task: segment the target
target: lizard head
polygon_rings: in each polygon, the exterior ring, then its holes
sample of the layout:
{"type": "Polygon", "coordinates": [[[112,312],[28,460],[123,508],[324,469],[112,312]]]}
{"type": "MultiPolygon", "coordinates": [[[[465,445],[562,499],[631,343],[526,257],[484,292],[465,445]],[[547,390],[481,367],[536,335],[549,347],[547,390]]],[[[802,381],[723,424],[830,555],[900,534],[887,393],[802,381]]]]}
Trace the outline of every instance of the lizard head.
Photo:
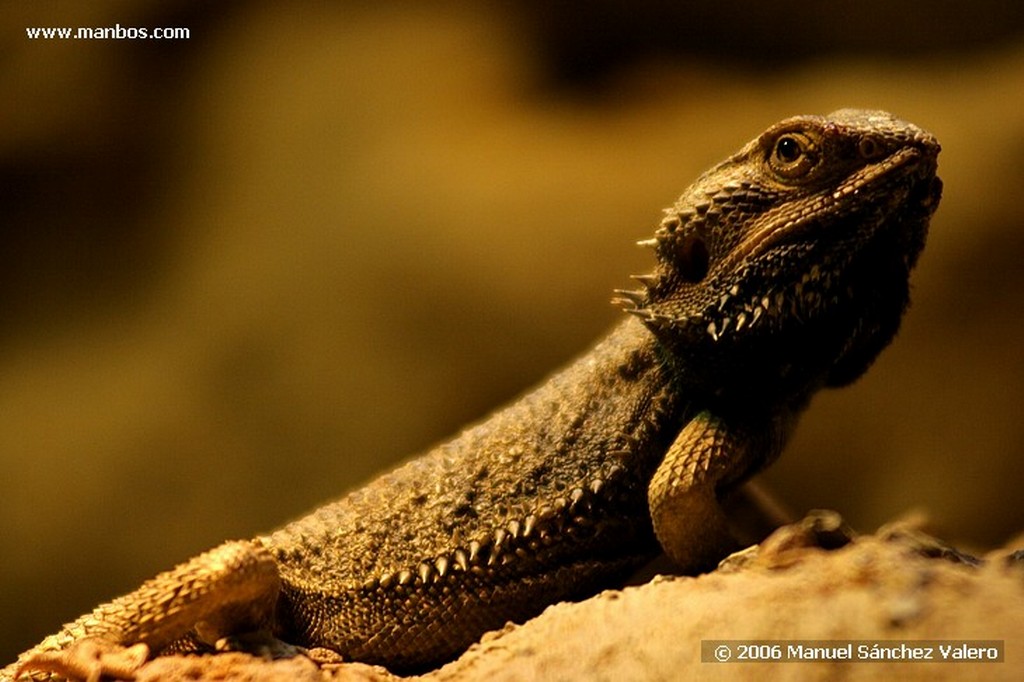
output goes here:
{"type": "Polygon", "coordinates": [[[641,291],[621,291],[624,308],[641,319],[660,341],[670,359],[679,358],[692,387],[736,394],[739,398],[777,400],[789,394],[807,394],[822,384],[842,385],[859,377],[894,336],[909,299],[909,275],[924,245],[928,223],[940,200],[941,184],[935,173],[940,145],[930,133],[881,111],[839,110],[825,117],[803,116],[783,120],[700,177],[667,212],[653,238],[640,244],[653,246],[658,263],[653,274],[635,277],[645,286],[641,291]]]}

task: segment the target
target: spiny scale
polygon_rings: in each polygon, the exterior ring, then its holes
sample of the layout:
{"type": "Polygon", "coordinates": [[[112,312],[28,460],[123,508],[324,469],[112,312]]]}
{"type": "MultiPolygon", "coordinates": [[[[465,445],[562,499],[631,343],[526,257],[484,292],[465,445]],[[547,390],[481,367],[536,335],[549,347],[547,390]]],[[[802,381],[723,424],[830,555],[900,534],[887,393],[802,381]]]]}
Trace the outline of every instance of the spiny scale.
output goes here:
{"type": "MultiPolygon", "coordinates": [[[[490,534],[471,540],[465,549],[457,548],[447,555],[421,561],[415,570],[407,569],[386,573],[363,584],[364,589],[390,589],[396,586],[427,585],[437,583],[450,576],[452,570],[463,572],[481,566],[497,567],[507,565],[515,559],[526,560],[535,552],[550,543],[554,536],[551,531],[568,532],[570,526],[588,527],[586,516],[599,496],[607,489],[607,479],[597,477],[584,486],[573,488],[566,497],[558,498],[551,505],[545,504],[524,518],[510,520],[505,527],[499,527],[490,534]]],[[[624,472],[621,468],[612,468],[607,474],[612,479],[620,477],[624,472]]]]}

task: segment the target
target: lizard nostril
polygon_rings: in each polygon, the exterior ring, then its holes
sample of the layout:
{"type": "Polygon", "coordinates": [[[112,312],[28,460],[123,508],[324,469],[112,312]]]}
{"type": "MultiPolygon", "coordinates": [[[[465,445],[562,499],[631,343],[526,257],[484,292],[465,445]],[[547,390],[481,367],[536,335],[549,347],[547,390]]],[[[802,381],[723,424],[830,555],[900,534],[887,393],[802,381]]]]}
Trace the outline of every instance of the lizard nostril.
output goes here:
{"type": "Polygon", "coordinates": [[[866,137],[860,140],[858,144],[858,152],[862,158],[870,160],[878,157],[882,155],[884,150],[882,146],[874,138],[866,137]]]}

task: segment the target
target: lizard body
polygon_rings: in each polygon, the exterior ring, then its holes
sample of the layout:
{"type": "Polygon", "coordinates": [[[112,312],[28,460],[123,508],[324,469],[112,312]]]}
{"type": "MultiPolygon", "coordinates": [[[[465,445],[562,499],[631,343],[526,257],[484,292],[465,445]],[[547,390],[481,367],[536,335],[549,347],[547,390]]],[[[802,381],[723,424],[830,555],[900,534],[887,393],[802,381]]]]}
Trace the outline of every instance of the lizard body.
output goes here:
{"type": "Polygon", "coordinates": [[[291,644],[330,649],[349,659],[380,663],[396,671],[423,670],[452,658],[490,629],[537,614],[548,603],[589,595],[618,581],[663,549],[687,573],[709,569],[734,546],[718,499],[776,458],[812,395],[822,387],[843,385],[859,377],[895,334],[907,303],[910,277],[942,190],[935,173],[939,145],[931,134],[882,112],[842,110],[824,117],[807,116],[783,120],[698,179],[667,212],[651,241],[658,263],[639,291],[622,291],[619,301],[629,315],[596,347],[524,397],[440,446],[273,533],[221,546],[145,583],[137,591],[99,607],[29,651],[0,673],[1,680],[23,673],[41,676],[128,675],[150,653],[205,649],[222,637],[261,630],[291,644]]]}

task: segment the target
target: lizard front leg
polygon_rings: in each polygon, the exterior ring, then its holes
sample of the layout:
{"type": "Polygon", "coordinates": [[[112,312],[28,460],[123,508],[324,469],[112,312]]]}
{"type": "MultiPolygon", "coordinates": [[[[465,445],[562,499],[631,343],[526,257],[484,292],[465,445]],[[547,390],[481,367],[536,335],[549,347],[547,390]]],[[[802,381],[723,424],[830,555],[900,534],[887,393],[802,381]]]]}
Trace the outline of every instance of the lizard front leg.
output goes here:
{"type": "Polygon", "coordinates": [[[36,679],[64,678],[97,680],[104,675],[128,679],[147,657],[190,635],[204,643],[212,644],[225,635],[265,629],[272,625],[273,611],[280,585],[277,565],[270,552],[257,542],[241,541],[223,544],[147,581],[137,590],[103,605],[75,621],[20,656],[18,662],[0,672],[0,680],[16,679],[25,673],[36,679]]]}
{"type": "Polygon", "coordinates": [[[666,553],[684,572],[693,573],[708,569],[727,554],[740,548],[732,533],[718,497],[723,489],[735,485],[773,460],[781,450],[794,420],[787,413],[770,420],[760,428],[733,423],[708,411],[701,411],[689,421],[671,445],[649,483],[648,503],[655,534],[666,553]]]}

